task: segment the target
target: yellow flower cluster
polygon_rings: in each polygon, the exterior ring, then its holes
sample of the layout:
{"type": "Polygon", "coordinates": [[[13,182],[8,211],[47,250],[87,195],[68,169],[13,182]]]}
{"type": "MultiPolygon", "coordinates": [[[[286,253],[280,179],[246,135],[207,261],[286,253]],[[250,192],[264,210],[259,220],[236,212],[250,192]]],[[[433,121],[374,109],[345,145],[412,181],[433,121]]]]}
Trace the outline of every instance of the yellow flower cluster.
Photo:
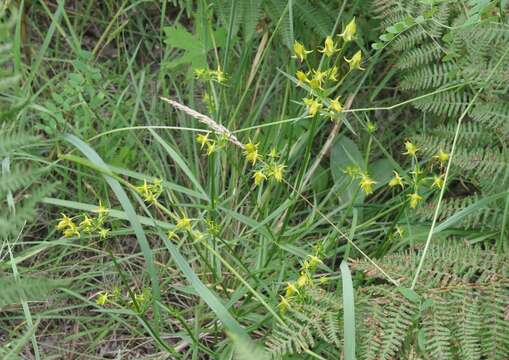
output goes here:
{"type": "Polygon", "coordinates": [[[215,81],[219,83],[224,83],[227,79],[226,74],[222,71],[220,66],[218,66],[216,70],[207,69],[201,68],[195,70],[194,72],[197,79],[208,81],[215,81]]]}
{"type": "Polygon", "coordinates": [[[394,171],[394,175],[387,184],[391,188],[399,187],[402,191],[408,184],[413,190],[411,193],[407,195],[409,206],[413,209],[417,208],[424,198],[422,189],[434,189],[438,190],[443,188],[445,184],[444,181],[445,174],[443,172],[445,165],[449,159],[449,154],[442,149],[439,150],[432,158],[430,169],[432,172],[434,164],[438,163],[441,173],[437,174],[429,173],[424,177],[424,171],[420,166],[418,159],[418,152],[421,150],[416,145],[409,140],[406,140],[404,144],[405,151],[402,153],[412,158],[414,164],[412,170],[408,173],[412,176],[404,179],[398,172],[394,171]]]}
{"type": "Polygon", "coordinates": [[[343,113],[343,106],[340,101],[340,97],[330,98],[326,94],[333,93],[338,84],[349,73],[354,70],[365,70],[361,67],[362,59],[362,52],[359,50],[353,54],[351,58],[342,57],[342,53],[347,49],[347,44],[351,42],[355,37],[357,28],[354,17],[344,29],[342,33],[338,35],[339,38],[336,42],[333,36],[326,36],[323,47],[318,48],[318,52],[325,56],[327,69],[322,70],[320,65],[317,69],[311,68],[308,61],[308,56],[314,50],[307,50],[302,43],[295,41],[293,48],[294,56],[304,68],[297,71],[296,76],[298,86],[306,88],[309,92],[309,96],[305,97],[303,101],[309,115],[313,117],[322,114],[334,120],[339,118],[339,114],[343,113]]]}
{"type": "Polygon", "coordinates": [[[259,143],[254,143],[250,141],[244,145],[244,150],[243,154],[248,162],[250,162],[254,168],[252,177],[256,186],[261,185],[266,179],[272,179],[278,182],[282,182],[284,178],[284,170],[286,166],[276,161],[278,157],[276,150],[274,148],[267,156],[267,161],[264,161],[263,156],[258,152],[259,143]]]}
{"type": "Polygon", "coordinates": [[[123,296],[119,287],[115,287],[111,293],[107,291],[103,291],[99,292],[96,296],[96,304],[103,306],[117,304],[123,306],[128,307],[137,312],[141,314],[145,313],[148,309],[150,305],[152,297],[151,296],[151,292],[149,288],[145,286],[140,292],[130,291],[127,295],[123,296]],[[132,293],[133,298],[129,297],[132,293]]]}
{"type": "MultiPolygon", "coordinates": [[[[304,300],[306,297],[306,289],[310,287],[314,286],[313,276],[316,272],[317,267],[322,263],[320,256],[322,252],[320,245],[314,248],[313,254],[308,255],[307,259],[303,262],[300,269],[298,278],[294,281],[287,282],[284,295],[280,296],[280,300],[278,307],[282,313],[290,308],[291,302],[304,300]]],[[[325,278],[320,278],[320,282],[321,284],[325,283],[325,278]]]]}
{"type": "Polygon", "coordinates": [[[162,184],[162,180],[158,179],[149,184],[145,179],[143,184],[136,187],[135,188],[142,197],[143,197],[144,201],[150,204],[154,204],[162,193],[163,189],[162,184]]]}
{"type": "Polygon", "coordinates": [[[102,203],[100,203],[98,208],[94,211],[98,215],[95,217],[89,217],[86,213],[80,216],[76,216],[72,218],[65,214],[62,215],[56,227],[66,238],[79,237],[83,234],[89,235],[96,234],[102,239],[104,239],[108,237],[110,229],[104,226],[108,209],[103,207],[102,203]]]}

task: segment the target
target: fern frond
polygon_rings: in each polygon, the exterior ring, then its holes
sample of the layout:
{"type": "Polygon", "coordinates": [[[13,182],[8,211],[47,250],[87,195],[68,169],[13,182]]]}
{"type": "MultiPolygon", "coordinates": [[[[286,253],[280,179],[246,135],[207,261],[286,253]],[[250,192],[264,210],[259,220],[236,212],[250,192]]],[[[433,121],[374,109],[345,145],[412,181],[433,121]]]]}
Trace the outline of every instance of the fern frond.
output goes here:
{"type": "Polygon", "coordinates": [[[454,89],[455,90],[440,93],[420,99],[414,102],[415,107],[423,111],[428,111],[440,115],[446,115],[450,117],[459,115],[466,109],[470,102],[472,97],[469,93],[454,89]]]}

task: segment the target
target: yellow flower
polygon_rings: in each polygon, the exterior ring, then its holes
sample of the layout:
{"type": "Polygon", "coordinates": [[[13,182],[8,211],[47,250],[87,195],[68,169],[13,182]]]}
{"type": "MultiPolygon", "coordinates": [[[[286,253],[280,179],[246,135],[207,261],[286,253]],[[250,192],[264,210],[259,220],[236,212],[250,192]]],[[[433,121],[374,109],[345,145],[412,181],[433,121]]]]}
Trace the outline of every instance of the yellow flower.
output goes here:
{"type": "Polygon", "coordinates": [[[139,194],[140,193],[144,196],[146,197],[151,193],[150,188],[146,180],[145,179],[143,185],[141,185],[135,188],[138,190],[139,194]]]}
{"type": "Polygon", "coordinates": [[[97,209],[94,210],[94,212],[98,213],[100,217],[102,217],[110,210],[103,206],[101,201],[99,201],[99,205],[97,209]]]}
{"type": "Polygon", "coordinates": [[[328,71],[313,70],[313,79],[317,80],[320,84],[323,82],[328,75],[328,71]]]}
{"type": "Polygon", "coordinates": [[[277,182],[281,182],[283,179],[285,165],[279,164],[273,164],[269,167],[269,171],[268,175],[274,178],[277,182]]]}
{"type": "Polygon", "coordinates": [[[217,70],[211,71],[209,72],[213,75],[214,75],[217,82],[222,83],[225,81],[226,81],[226,77],[225,73],[221,70],[220,66],[218,66],[217,70]]]}
{"type": "Polygon", "coordinates": [[[182,218],[177,221],[176,228],[178,230],[191,230],[191,220],[187,217],[184,215],[182,218]]]}
{"type": "Polygon", "coordinates": [[[244,155],[247,157],[245,158],[253,164],[251,165],[255,165],[257,161],[261,159],[261,157],[259,153],[258,152],[258,148],[259,144],[255,144],[250,142],[244,145],[244,150],[245,148],[244,155]]]}
{"type": "Polygon", "coordinates": [[[327,283],[328,282],[328,278],[324,276],[321,276],[319,279],[320,284],[322,284],[322,285],[327,283]]]}
{"type": "Polygon", "coordinates": [[[409,141],[406,141],[404,145],[406,150],[407,151],[403,152],[404,155],[415,156],[419,149],[418,149],[416,145],[409,141]]]}
{"type": "Polygon", "coordinates": [[[325,41],[324,48],[320,50],[319,51],[323,53],[328,57],[331,57],[335,53],[339,51],[339,49],[337,49],[331,36],[327,36],[325,41]]]}
{"type": "Polygon", "coordinates": [[[369,195],[369,194],[373,193],[373,185],[377,183],[367,175],[369,174],[362,174],[362,176],[360,182],[360,186],[365,193],[369,195]]]}
{"type": "Polygon", "coordinates": [[[320,81],[314,78],[308,81],[310,87],[314,90],[323,90],[322,86],[320,81]]]}
{"type": "Polygon", "coordinates": [[[420,196],[417,192],[415,192],[412,194],[406,195],[409,197],[410,207],[415,209],[423,198],[424,197],[420,196]]]}
{"type": "Polygon", "coordinates": [[[298,58],[301,62],[304,61],[307,55],[308,54],[312,52],[305,49],[304,45],[297,41],[295,41],[293,46],[294,54],[295,54],[294,57],[298,58]]]}
{"type": "Polygon", "coordinates": [[[296,76],[299,81],[305,83],[305,82],[309,82],[308,75],[309,74],[303,73],[305,72],[299,70],[299,71],[296,72],[296,76]]]}
{"type": "Polygon", "coordinates": [[[353,55],[351,59],[349,59],[345,58],[345,61],[350,64],[349,65],[350,70],[358,69],[359,70],[363,70],[365,69],[361,67],[362,57],[362,52],[359,50],[353,55]]]}
{"type": "Polygon", "coordinates": [[[444,176],[442,175],[436,176],[438,175],[434,175],[433,179],[432,188],[434,188],[441,189],[444,185],[444,176]]]}
{"type": "Polygon", "coordinates": [[[68,227],[63,233],[64,237],[69,238],[74,237],[72,236],[80,237],[80,233],[78,230],[77,226],[74,223],[68,227]]]}
{"type": "Polygon", "coordinates": [[[317,256],[313,255],[308,255],[309,259],[309,265],[310,269],[314,269],[317,266],[323,262],[317,256]]]}
{"type": "Polygon", "coordinates": [[[449,153],[445,152],[441,149],[440,150],[437,154],[438,155],[433,156],[434,159],[438,160],[438,161],[442,167],[449,159],[449,153]]]}
{"type": "Polygon", "coordinates": [[[314,116],[317,114],[322,107],[322,104],[315,99],[308,98],[304,98],[303,101],[306,106],[307,106],[307,110],[309,114],[309,115],[314,116]]]}
{"type": "Polygon", "coordinates": [[[297,286],[298,288],[302,288],[306,286],[311,283],[311,279],[307,273],[304,272],[303,271],[297,280],[297,286]]]}
{"type": "Polygon", "coordinates": [[[101,292],[97,298],[96,303],[101,306],[104,306],[108,300],[109,294],[106,292],[101,292]]]}
{"type": "Polygon", "coordinates": [[[57,225],[57,229],[61,231],[69,227],[75,226],[75,225],[72,219],[66,215],[62,213],[62,217],[57,225]]]}
{"type": "Polygon", "coordinates": [[[377,125],[374,123],[368,120],[366,126],[368,132],[372,134],[373,133],[377,130],[377,125]]]}
{"type": "Polygon", "coordinates": [[[255,165],[257,161],[261,159],[261,155],[259,154],[257,150],[256,150],[252,152],[245,152],[246,160],[252,163],[252,165],[255,165]]]}
{"type": "Polygon", "coordinates": [[[195,76],[200,79],[205,78],[208,73],[208,69],[200,68],[194,70],[195,76]]]}
{"type": "Polygon", "coordinates": [[[207,143],[207,155],[209,155],[209,156],[217,150],[217,147],[215,142],[213,141],[207,143]]]}
{"type": "Polygon", "coordinates": [[[403,180],[399,174],[395,171],[394,172],[394,177],[390,180],[388,184],[390,188],[391,187],[400,186],[403,190],[404,186],[404,184],[403,180]]]}
{"type": "Polygon", "coordinates": [[[355,16],[347,25],[344,30],[342,34],[338,35],[342,37],[345,42],[349,42],[353,40],[353,38],[356,33],[356,27],[355,16]]]}
{"type": "Polygon", "coordinates": [[[267,176],[260,170],[258,170],[254,172],[253,176],[254,182],[256,186],[257,186],[264,182],[263,181],[267,179],[267,176]]]}
{"type": "Polygon", "coordinates": [[[281,312],[284,312],[290,308],[290,304],[286,298],[282,296],[280,296],[280,301],[278,305],[278,309],[279,308],[281,312]]]}
{"type": "Polygon", "coordinates": [[[293,282],[288,282],[287,285],[285,295],[286,297],[290,297],[295,294],[299,292],[297,288],[293,282]]]}
{"type": "Polygon", "coordinates": [[[209,133],[205,134],[206,135],[201,134],[197,135],[196,140],[201,146],[200,148],[203,149],[203,147],[209,143],[209,138],[208,140],[209,133]]]}
{"type": "Polygon", "coordinates": [[[106,239],[108,236],[110,232],[110,229],[107,228],[103,228],[103,227],[99,229],[99,233],[100,239],[106,239]]]}
{"type": "Polygon", "coordinates": [[[85,232],[89,233],[92,231],[94,224],[93,225],[93,220],[86,215],[85,215],[83,220],[80,222],[79,226],[81,229],[82,227],[85,232]]]}
{"type": "Polygon", "coordinates": [[[336,66],[334,66],[328,70],[327,74],[327,78],[332,81],[337,81],[338,67],[336,66]]]}
{"type": "Polygon", "coordinates": [[[330,109],[334,111],[339,113],[343,111],[343,107],[339,101],[340,97],[339,96],[332,100],[330,100],[329,110],[330,109]]]}

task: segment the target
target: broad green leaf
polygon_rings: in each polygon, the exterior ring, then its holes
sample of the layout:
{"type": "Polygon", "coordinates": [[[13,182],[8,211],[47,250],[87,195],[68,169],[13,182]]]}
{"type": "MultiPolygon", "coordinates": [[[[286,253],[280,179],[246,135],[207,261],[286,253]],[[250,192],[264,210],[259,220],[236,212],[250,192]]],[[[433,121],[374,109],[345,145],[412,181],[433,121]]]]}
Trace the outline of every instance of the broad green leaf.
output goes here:
{"type": "Polygon", "coordinates": [[[355,360],[356,338],[355,309],[354,300],[354,290],[350,270],[346,261],[344,259],[340,266],[342,280],[343,300],[344,337],[344,360],[355,360]]]}

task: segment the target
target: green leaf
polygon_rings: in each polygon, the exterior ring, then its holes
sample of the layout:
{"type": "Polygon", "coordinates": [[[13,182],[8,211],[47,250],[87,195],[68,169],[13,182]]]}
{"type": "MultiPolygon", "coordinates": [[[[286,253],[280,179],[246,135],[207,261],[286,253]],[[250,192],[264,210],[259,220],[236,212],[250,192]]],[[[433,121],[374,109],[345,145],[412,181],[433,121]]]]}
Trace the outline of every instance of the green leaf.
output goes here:
{"type": "Polygon", "coordinates": [[[214,41],[218,49],[225,46],[227,34],[226,29],[223,28],[213,31],[212,35],[214,39],[213,43],[210,39],[202,39],[202,32],[198,31],[194,34],[188,31],[181,25],[178,24],[174,26],[164,28],[165,36],[165,42],[170,48],[174,48],[184,50],[184,53],[176,58],[168,61],[164,65],[169,69],[182,65],[190,64],[192,69],[204,68],[208,68],[207,59],[207,55],[214,47],[214,41]]]}
{"type": "Polygon", "coordinates": [[[419,304],[421,300],[421,297],[413,290],[409,288],[398,287],[397,289],[406,299],[415,304],[419,304]]]}
{"type": "Polygon", "coordinates": [[[378,50],[383,48],[384,44],[379,42],[375,42],[377,43],[373,43],[371,46],[373,49],[378,50]]]}
{"type": "Polygon", "coordinates": [[[355,350],[356,346],[355,341],[356,337],[354,295],[354,289],[350,271],[347,263],[344,259],[340,266],[342,280],[343,300],[344,338],[344,360],[355,360],[355,350]]]}
{"type": "Polygon", "coordinates": [[[243,335],[235,333],[228,333],[228,336],[232,342],[235,354],[234,359],[239,360],[270,360],[271,358],[269,354],[260,346],[255,342],[248,336],[243,335]]]}
{"type": "Polygon", "coordinates": [[[390,160],[386,159],[379,159],[373,163],[368,166],[369,172],[372,178],[377,182],[374,188],[376,189],[386,185],[389,180],[393,177],[394,165],[390,160]]]}

